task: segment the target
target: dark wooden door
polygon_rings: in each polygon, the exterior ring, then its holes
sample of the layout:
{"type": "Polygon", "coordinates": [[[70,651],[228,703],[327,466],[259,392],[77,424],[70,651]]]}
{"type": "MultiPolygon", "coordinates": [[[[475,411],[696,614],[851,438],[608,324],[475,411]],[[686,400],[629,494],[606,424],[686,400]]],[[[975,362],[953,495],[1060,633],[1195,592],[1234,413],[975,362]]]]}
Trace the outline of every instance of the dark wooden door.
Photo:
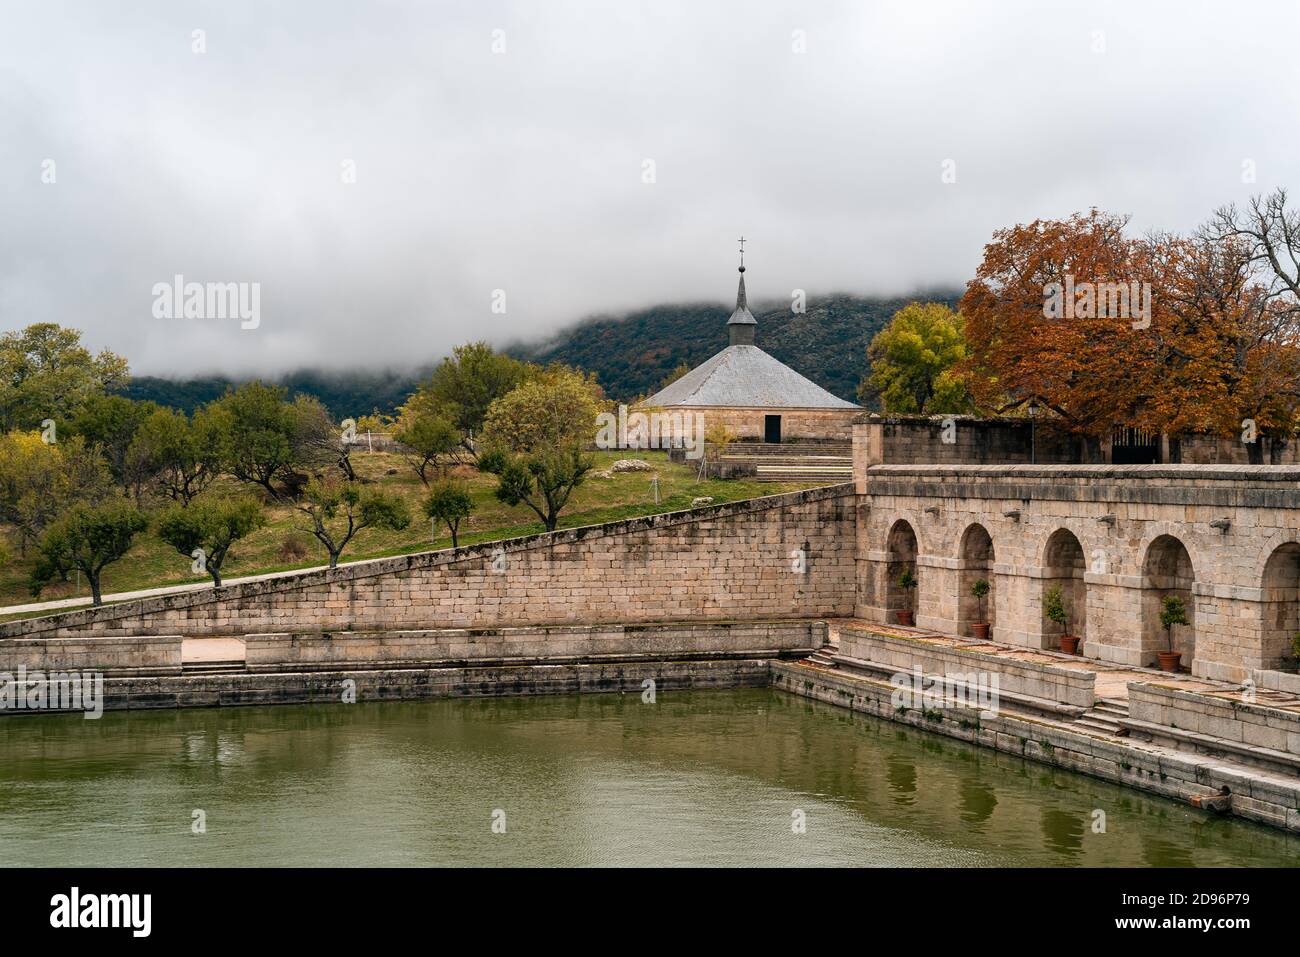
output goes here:
{"type": "Polygon", "coordinates": [[[765,415],[764,441],[768,443],[781,443],[781,415],[765,415]]]}

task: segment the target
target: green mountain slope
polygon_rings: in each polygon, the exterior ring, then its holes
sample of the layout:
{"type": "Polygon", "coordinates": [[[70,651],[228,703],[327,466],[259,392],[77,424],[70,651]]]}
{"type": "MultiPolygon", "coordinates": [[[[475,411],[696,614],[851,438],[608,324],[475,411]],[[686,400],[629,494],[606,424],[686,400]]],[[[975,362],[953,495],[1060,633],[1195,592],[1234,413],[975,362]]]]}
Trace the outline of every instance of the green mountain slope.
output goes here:
{"type": "MultiPolygon", "coordinates": [[[[600,317],[582,322],[543,344],[513,346],[510,353],[539,362],[559,361],[594,371],[610,396],[624,401],[651,393],[681,362],[694,367],[728,345],[726,322],[732,308],[723,305],[694,305],[657,306],[622,317],[600,317]]],[[[758,322],[756,344],[776,358],[841,398],[855,402],[856,387],[867,370],[866,350],[872,338],[902,306],[916,297],[881,299],[834,295],[809,300],[805,314],[793,314],[788,305],[752,310],[758,322]]],[[[955,305],[956,295],[945,293],[924,298],[955,305]]]]}
{"type": "MultiPolygon", "coordinates": [[[[694,367],[726,346],[730,307],[720,304],[662,305],[616,317],[597,317],[580,322],[541,343],[516,343],[504,351],[539,363],[563,362],[595,373],[609,396],[622,402],[652,393],[681,362],[694,367]]],[[[756,343],[773,356],[841,398],[856,402],[855,391],[867,368],[866,352],[870,341],[899,308],[916,297],[882,299],[833,295],[810,299],[804,314],[793,314],[787,305],[752,309],[758,321],[756,343]]],[[[333,372],[307,369],[268,379],[296,392],[317,396],[338,419],[376,411],[391,414],[432,370],[431,364],[412,371],[333,372]]],[[[134,377],[123,391],[133,399],[148,399],[190,412],[242,380],[213,376],[176,380],[154,377],[134,377]]],[[[956,294],[942,293],[918,297],[955,306],[956,294]]]]}

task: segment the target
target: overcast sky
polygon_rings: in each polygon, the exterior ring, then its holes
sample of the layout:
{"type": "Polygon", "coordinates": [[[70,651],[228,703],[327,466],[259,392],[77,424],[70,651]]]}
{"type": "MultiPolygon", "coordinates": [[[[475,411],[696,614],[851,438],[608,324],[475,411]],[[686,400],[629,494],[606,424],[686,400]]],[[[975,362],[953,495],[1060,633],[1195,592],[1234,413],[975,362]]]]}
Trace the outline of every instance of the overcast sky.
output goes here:
{"type": "Polygon", "coordinates": [[[745,234],[750,298],[788,299],[792,289],[892,294],[968,280],[994,228],[1095,206],[1132,215],[1135,228],[1191,229],[1217,205],[1286,184],[1300,190],[1300,74],[1294,58],[1300,3],[1270,2],[965,3],[652,0],[461,2],[23,2],[0,0],[0,331],[48,320],[83,328],[90,344],[126,354],[136,374],[242,373],[428,362],[467,339],[539,338],[585,315],[734,296],[737,236],[745,234]],[[260,282],[260,325],[246,330],[236,320],[155,318],[153,287],[179,273],[189,282],[260,282]],[[505,314],[491,311],[496,289],[505,290],[505,314]],[[948,159],[957,182],[942,181],[948,159]],[[1248,160],[1257,182],[1242,182],[1248,160]]]}

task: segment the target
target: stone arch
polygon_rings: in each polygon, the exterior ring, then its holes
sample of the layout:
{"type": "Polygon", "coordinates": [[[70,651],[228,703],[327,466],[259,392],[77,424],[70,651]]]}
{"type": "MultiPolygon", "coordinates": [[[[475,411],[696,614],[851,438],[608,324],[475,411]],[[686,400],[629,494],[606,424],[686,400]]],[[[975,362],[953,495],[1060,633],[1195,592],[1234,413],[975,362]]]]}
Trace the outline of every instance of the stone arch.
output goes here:
{"type": "Polygon", "coordinates": [[[886,603],[887,621],[897,621],[897,611],[915,610],[915,602],[919,594],[920,574],[917,562],[919,551],[917,536],[911,523],[905,519],[897,519],[891,527],[886,542],[887,563],[886,572],[886,603]],[[917,581],[917,587],[912,589],[910,593],[899,585],[898,581],[904,570],[910,570],[917,581]]]}
{"type": "Polygon", "coordinates": [[[1278,545],[1270,554],[1265,564],[1261,579],[1262,625],[1262,640],[1261,655],[1263,668],[1274,669],[1285,666],[1295,659],[1291,641],[1300,631],[1300,543],[1293,541],[1278,545]]]}
{"type": "Polygon", "coordinates": [[[1068,620],[1064,627],[1049,620],[1043,610],[1041,622],[1042,648],[1059,647],[1059,636],[1067,633],[1079,638],[1081,648],[1085,645],[1087,636],[1087,585],[1084,577],[1087,570],[1087,559],[1079,538],[1069,528],[1058,528],[1049,535],[1044,546],[1041,562],[1043,571],[1042,588],[1044,597],[1050,588],[1059,588],[1068,620]]]}
{"type": "Polygon", "coordinates": [[[973,635],[973,624],[984,622],[990,625],[990,632],[995,619],[995,578],[993,571],[995,552],[990,534],[982,524],[973,523],[964,530],[959,542],[957,583],[958,633],[964,635],[973,635]],[[989,583],[989,592],[982,603],[971,592],[972,585],[981,578],[989,583]]]}
{"type": "Polygon", "coordinates": [[[1161,534],[1152,540],[1146,550],[1142,567],[1142,615],[1143,621],[1142,650],[1145,663],[1153,663],[1157,652],[1166,649],[1166,633],[1159,621],[1163,600],[1167,596],[1176,596],[1182,599],[1190,622],[1190,626],[1175,626],[1173,648],[1182,654],[1181,666],[1189,669],[1195,658],[1196,621],[1194,596],[1192,590],[1195,579],[1195,570],[1189,551],[1180,539],[1170,534],[1161,534]]]}

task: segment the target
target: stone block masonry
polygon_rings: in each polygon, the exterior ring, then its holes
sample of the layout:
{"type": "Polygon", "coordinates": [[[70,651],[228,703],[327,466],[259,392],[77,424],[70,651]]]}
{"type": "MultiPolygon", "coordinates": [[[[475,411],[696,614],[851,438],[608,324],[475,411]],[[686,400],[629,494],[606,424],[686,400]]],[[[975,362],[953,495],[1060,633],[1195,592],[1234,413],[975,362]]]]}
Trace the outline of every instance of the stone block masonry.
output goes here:
{"type": "Polygon", "coordinates": [[[852,613],[856,514],[852,486],[841,485],[544,534],[506,541],[345,565],[335,569],[269,577],[216,590],[194,591],[0,624],[0,638],[76,638],[154,635],[215,636],[295,632],[364,632],[464,628],[482,629],[534,626],[813,619],[852,613]]]}
{"type": "Polygon", "coordinates": [[[400,632],[316,634],[258,634],[245,636],[246,666],[250,672],[320,671],[341,668],[377,668],[410,667],[414,662],[467,663],[537,661],[592,661],[627,656],[737,656],[764,658],[794,653],[808,654],[825,644],[827,627],[825,622],[799,620],[779,622],[717,622],[702,624],[564,626],[490,629],[454,629],[400,632]]]}
{"type": "Polygon", "coordinates": [[[1086,656],[1127,665],[1153,665],[1171,636],[1184,666],[1200,677],[1238,682],[1257,669],[1276,669],[1291,655],[1290,644],[1300,624],[1300,469],[1282,466],[871,465],[860,456],[856,476],[864,510],[859,530],[857,618],[892,623],[898,610],[913,605],[917,625],[944,633],[969,635],[976,616],[982,613],[997,641],[1039,648],[1055,647],[1062,629],[1044,616],[1044,600],[1050,590],[1059,589],[1067,612],[1067,625],[1086,656]],[[1167,633],[1158,620],[1165,598],[1181,599],[1190,622],[1167,633]],[[982,610],[969,599],[972,583],[983,578],[992,587],[982,610]],[[918,583],[912,595],[897,586],[901,571],[911,569],[918,583]]]}
{"type": "Polygon", "coordinates": [[[995,718],[982,717],[977,709],[946,707],[939,715],[915,709],[899,710],[891,702],[893,687],[889,682],[797,663],[771,662],[772,686],[778,689],[1017,756],[1142,790],[1204,809],[1214,809],[1258,822],[1300,833],[1300,777],[1230,764],[1218,757],[1177,751],[1144,742],[1095,734],[1058,722],[1003,710],[995,718]]]}
{"type": "Polygon", "coordinates": [[[0,673],[16,673],[20,666],[29,671],[92,671],[114,676],[165,674],[180,674],[182,667],[182,637],[178,634],[153,636],[98,638],[54,638],[38,637],[0,641],[0,673]]]}
{"type": "Polygon", "coordinates": [[[921,641],[854,629],[845,629],[840,636],[840,651],[842,656],[883,665],[905,675],[918,667],[924,674],[948,676],[970,674],[997,675],[1000,691],[1062,704],[1080,709],[1091,708],[1095,702],[1095,672],[1012,659],[971,650],[945,648],[921,641]]]}

